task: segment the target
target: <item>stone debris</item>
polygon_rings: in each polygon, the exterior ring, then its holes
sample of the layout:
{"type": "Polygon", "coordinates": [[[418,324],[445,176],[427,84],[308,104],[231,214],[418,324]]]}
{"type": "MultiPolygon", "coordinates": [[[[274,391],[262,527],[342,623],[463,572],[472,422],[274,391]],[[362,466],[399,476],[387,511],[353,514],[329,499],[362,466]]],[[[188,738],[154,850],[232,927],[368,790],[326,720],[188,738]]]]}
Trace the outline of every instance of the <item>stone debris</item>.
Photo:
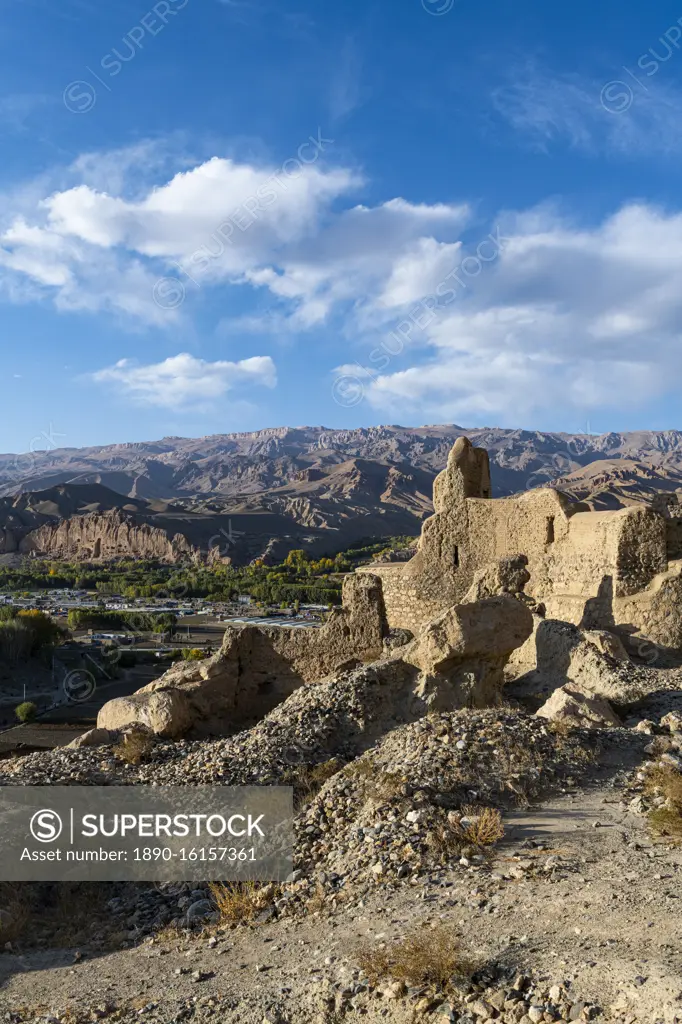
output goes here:
{"type": "Polygon", "coordinates": [[[566,722],[587,728],[619,727],[622,723],[607,701],[582,691],[575,686],[564,686],[557,689],[541,708],[537,712],[537,716],[553,721],[566,722]]]}
{"type": "MultiPolygon", "coordinates": [[[[460,438],[434,488],[435,515],[425,523],[418,551],[409,562],[393,561],[347,577],[343,603],[320,629],[287,631],[252,625],[227,631],[220,653],[202,662],[177,665],[137,693],[108,702],[93,728],[65,748],[0,761],[0,785],[285,785],[294,789],[294,863],[286,883],[256,885],[249,925],[258,948],[242,960],[231,948],[237,921],[225,922],[209,884],[114,884],[107,892],[106,912],[121,949],[158,949],[159,936],[183,947],[186,966],[166,966],[164,977],[191,985],[194,995],[119,1006],[102,1001],[77,1008],[48,1007],[6,1014],[9,1023],[90,1024],[94,1020],[131,1021],[238,1020],[244,1024],[330,1024],[357,1016],[398,1024],[417,1021],[518,1024],[601,1020],[643,1024],[631,1008],[650,983],[651,964],[641,963],[607,1008],[588,1001],[573,983],[576,971],[534,972],[528,962],[537,938],[521,916],[516,938],[502,909],[502,894],[543,895],[547,915],[563,915],[571,880],[584,908],[572,918],[571,940],[593,970],[599,952],[619,941],[606,933],[589,945],[588,931],[608,903],[590,904],[590,858],[582,854],[588,840],[617,859],[632,817],[673,808],[654,772],[682,773],[681,671],[663,674],[631,660],[614,628],[638,599],[644,635],[673,635],[681,616],[665,624],[680,572],[667,565],[665,517],[648,508],[592,516],[551,489],[491,503],[487,455],[460,438]],[[331,934],[339,919],[394,900],[442,910],[431,926],[460,913],[495,925],[498,956],[460,977],[411,986],[399,977],[366,978],[354,963],[352,950],[301,949],[297,978],[280,977],[276,928],[290,939],[320,921],[331,934]],[[557,845],[525,835],[495,850],[504,833],[503,815],[554,791],[564,793],[557,845]],[[632,758],[587,820],[573,824],[570,802],[604,750],[612,760],[632,758]],[[145,734],[135,757],[126,757],[124,740],[131,730],[145,734]],[[220,990],[212,991],[218,962],[227,964],[220,990]],[[196,726],[217,731],[221,738],[197,739],[196,726]],[[608,803],[618,804],[622,822],[609,817],[608,803]],[[236,995],[235,977],[252,980],[236,995]],[[490,560],[507,544],[504,558],[490,560]]],[[[43,950],[55,937],[46,925],[33,940],[43,950]]],[[[76,975],[88,961],[80,947],[68,967],[76,975]]],[[[627,892],[609,886],[605,899],[627,899],[627,892]]],[[[387,946],[384,928],[372,939],[387,946]]],[[[50,892],[36,889],[36,906],[50,892]]]]}

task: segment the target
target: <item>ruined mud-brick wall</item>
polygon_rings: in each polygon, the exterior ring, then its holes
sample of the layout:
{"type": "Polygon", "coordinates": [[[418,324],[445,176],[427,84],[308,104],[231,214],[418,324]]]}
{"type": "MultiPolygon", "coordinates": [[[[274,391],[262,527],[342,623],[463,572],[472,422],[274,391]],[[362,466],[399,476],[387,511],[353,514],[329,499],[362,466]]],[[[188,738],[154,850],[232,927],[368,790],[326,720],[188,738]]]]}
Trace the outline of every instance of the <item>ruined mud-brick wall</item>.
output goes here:
{"type": "Polygon", "coordinates": [[[558,547],[552,573],[552,590],[557,591],[564,590],[578,594],[593,594],[596,586],[603,584],[605,575],[612,577],[613,597],[625,596],[645,589],[657,574],[666,571],[668,562],[665,520],[660,514],[647,507],[630,507],[610,512],[580,512],[571,517],[567,536],[563,544],[558,547]]]}
{"type": "Polygon", "coordinates": [[[682,559],[682,516],[675,515],[665,519],[668,559],[682,559]]]}
{"type": "Polygon", "coordinates": [[[568,534],[563,544],[558,546],[550,566],[550,583],[545,598],[548,615],[589,628],[628,627],[629,631],[655,628],[653,624],[659,613],[651,616],[650,606],[662,575],[666,574],[668,567],[665,519],[652,509],[645,507],[632,507],[610,512],[578,512],[570,518],[568,534]]]}
{"type": "Polygon", "coordinates": [[[405,572],[406,564],[392,564],[388,565],[375,565],[358,570],[358,574],[372,573],[381,579],[384,603],[389,626],[407,629],[416,634],[424,623],[435,617],[443,611],[443,599],[438,587],[431,597],[418,578],[405,572]]]}
{"type": "Polygon", "coordinates": [[[333,609],[324,625],[319,628],[292,629],[252,624],[227,628],[220,652],[204,662],[178,664],[137,693],[143,694],[170,689],[183,690],[201,720],[226,722],[243,727],[259,719],[302,685],[317,682],[334,672],[378,660],[383,654],[384,639],[388,632],[380,581],[375,577],[364,574],[348,576],[344,582],[342,608],[333,609]]]}
{"type": "Polygon", "coordinates": [[[500,558],[520,553],[527,554],[530,576],[529,593],[543,592],[548,586],[548,563],[554,546],[566,537],[572,504],[568,498],[551,489],[540,489],[518,497],[490,500],[490,478],[487,451],[473,448],[467,438],[459,438],[451,452],[447,467],[434,481],[435,514],[424,523],[417,554],[406,565],[370,566],[365,570],[380,576],[389,625],[417,631],[434,616],[461,601],[469,589],[477,571],[500,558]]]}
{"type": "Polygon", "coordinates": [[[539,489],[516,498],[490,499],[469,497],[447,508],[425,523],[418,555],[405,565],[371,566],[366,570],[381,577],[389,625],[415,631],[432,618],[463,599],[479,569],[502,558],[520,553],[528,556],[528,570],[532,578],[525,590],[535,596],[545,594],[549,588],[550,567],[555,547],[565,541],[568,531],[570,500],[552,489],[539,489]]]}
{"type": "Polygon", "coordinates": [[[489,498],[491,489],[488,455],[484,449],[475,449],[467,438],[459,438],[451,450],[446,469],[434,480],[434,502],[435,514],[424,523],[417,553],[410,561],[402,565],[369,566],[364,570],[380,577],[384,585],[384,601],[389,625],[416,631],[426,622],[458,601],[468,589],[475,569],[470,563],[468,552],[468,532],[465,505],[467,497],[489,498]]]}
{"type": "Polygon", "coordinates": [[[585,511],[585,506],[550,488],[540,488],[515,497],[490,500],[487,454],[463,438],[454,445],[447,467],[434,483],[435,515],[424,523],[417,555],[405,565],[371,566],[365,570],[381,577],[389,625],[415,631],[436,615],[462,600],[478,570],[504,557],[519,554],[527,556],[530,578],[525,591],[546,604],[552,616],[595,627],[619,624],[633,625],[661,617],[666,602],[658,596],[656,613],[645,610],[643,602],[623,604],[626,598],[656,589],[656,582],[668,569],[669,520],[651,508],[635,507],[604,513],[585,511]]]}

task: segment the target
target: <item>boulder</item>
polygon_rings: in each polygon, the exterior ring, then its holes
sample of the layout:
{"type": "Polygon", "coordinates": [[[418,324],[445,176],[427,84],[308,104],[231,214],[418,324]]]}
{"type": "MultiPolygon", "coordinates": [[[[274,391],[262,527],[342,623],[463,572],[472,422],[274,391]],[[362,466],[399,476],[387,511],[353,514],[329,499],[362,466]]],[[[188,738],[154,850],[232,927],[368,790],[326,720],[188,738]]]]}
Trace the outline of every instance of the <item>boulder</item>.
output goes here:
{"type": "Polygon", "coordinates": [[[68,744],[66,748],[73,749],[77,749],[85,747],[93,747],[106,745],[112,742],[114,737],[106,728],[93,728],[83,733],[68,744]]]}
{"type": "Polygon", "coordinates": [[[482,707],[499,702],[504,680],[503,669],[510,652],[525,641],[532,631],[532,614],[525,605],[509,595],[502,595],[473,603],[454,606],[424,626],[413,643],[396,653],[407,664],[415,667],[422,673],[414,693],[434,711],[466,706],[482,707]]]}
{"type": "Polygon", "coordinates": [[[606,630],[592,629],[594,630],[584,630],[583,635],[584,639],[595,646],[601,653],[607,655],[615,661],[626,663],[630,661],[629,657],[621,639],[615,634],[606,630]]]}
{"type": "Polygon", "coordinates": [[[677,711],[671,711],[660,719],[660,727],[667,729],[672,733],[682,733],[682,713],[677,711]]]}
{"type": "Polygon", "coordinates": [[[176,689],[166,689],[150,693],[137,693],[127,697],[116,698],[108,702],[100,709],[97,722],[98,729],[105,729],[111,731],[120,731],[131,726],[139,725],[148,729],[156,735],[167,738],[179,738],[190,730],[194,722],[194,717],[189,699],[183,691],[176,689]]]}
{"type": "Polygon", "coordinates": [[[471,603],[454,606],[425,625],[414,642],[403,655],[404,660],[427,673],[446,673],[450,667],[467,659],[506,659],[513,650],[523,644],[531,634],[533,627],[533,617],[528,607],[509,595],[502,595],[471,603]]]}
{"type": "Polygon", "coordinates": [[[604,699],[585,693],[578,689],[564,686],[557,689],[541,708],[536,712],[537,716],[553,721],[562,721],[586,728],[618,727],[622,725],[620,720],[609,703],[604,699]]]}
{"type": "Polygon", "coordinates": [[[583,630],[571,623],[535,616],[533,634],[525,644],[513,653],[506,668],[507,678],[515,680],[509,691],[518,698],[550,693],[560,687],[567,685],[622,706],[634,703],[646,696],[655,684],[647,674],[631,662],[619,637],[609,631],[601,630],[583,630]]]}

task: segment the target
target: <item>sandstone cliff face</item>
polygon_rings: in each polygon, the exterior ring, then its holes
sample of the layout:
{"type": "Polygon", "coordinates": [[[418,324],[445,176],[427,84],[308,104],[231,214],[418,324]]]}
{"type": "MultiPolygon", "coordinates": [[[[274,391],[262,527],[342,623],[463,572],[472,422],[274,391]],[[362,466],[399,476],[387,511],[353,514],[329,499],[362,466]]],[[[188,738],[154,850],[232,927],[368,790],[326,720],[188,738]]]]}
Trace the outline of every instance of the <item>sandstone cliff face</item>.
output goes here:
{"type": "Polygon", "coordinates": [[[197,560],[202,556],[180,533],[170,537],[165,531],[145,523],[136,523],[134,519],[120,512],[102,514],[80,515],[51,524],[46,524],[31,532],[19,542],[19,552],[27,554],[36,554],[65,559],[111,559],[123,556],[147,558],[158,558],[168,562],[189,558],[197,560]]]}

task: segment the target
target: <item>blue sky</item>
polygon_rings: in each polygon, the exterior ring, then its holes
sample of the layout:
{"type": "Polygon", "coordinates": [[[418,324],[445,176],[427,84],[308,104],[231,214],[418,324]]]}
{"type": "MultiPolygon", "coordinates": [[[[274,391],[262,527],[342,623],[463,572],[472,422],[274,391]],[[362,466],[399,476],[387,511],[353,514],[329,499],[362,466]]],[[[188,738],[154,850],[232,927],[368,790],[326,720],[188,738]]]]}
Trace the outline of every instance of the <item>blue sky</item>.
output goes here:
{"type": "Polygon", "coordinates": [[[677,391],[682,367],[682,212],[679,185],[682,136],[682,9],[670,4],[471,0],[168,0],[103,4],[92,0],[0,0],[0,335],[4,367],[0,451],[97,444],[306,424],[349,426],[451,422],[573,431],[679,427],[677,391]]]}

